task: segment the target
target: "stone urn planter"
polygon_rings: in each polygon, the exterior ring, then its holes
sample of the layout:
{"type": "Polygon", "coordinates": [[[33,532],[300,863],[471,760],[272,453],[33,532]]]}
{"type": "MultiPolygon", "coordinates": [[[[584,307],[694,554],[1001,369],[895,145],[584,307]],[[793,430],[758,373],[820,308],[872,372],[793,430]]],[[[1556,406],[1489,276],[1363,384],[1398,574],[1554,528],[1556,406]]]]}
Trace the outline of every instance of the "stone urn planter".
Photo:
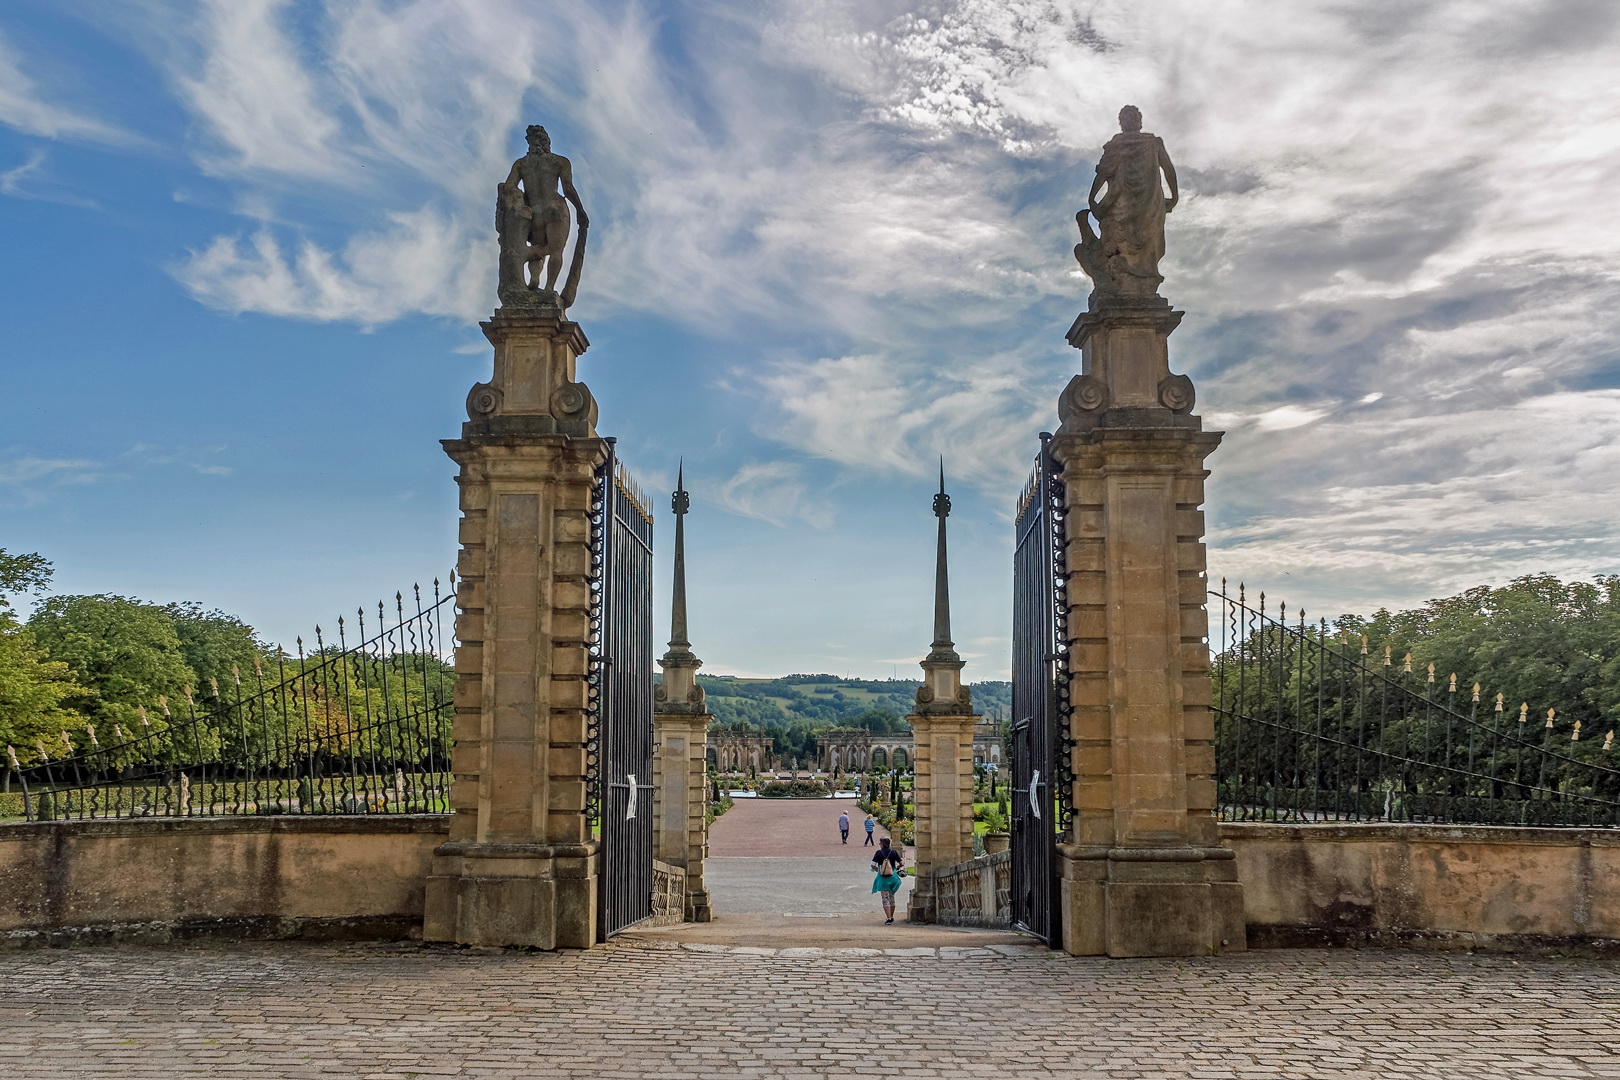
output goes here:
{"type": "Polygon", "coordinates": [[[994,854],[1010,850],[1010,834],[1006,832],[988,832],[983,837],[983,843],[986,854],[994,854]]]}

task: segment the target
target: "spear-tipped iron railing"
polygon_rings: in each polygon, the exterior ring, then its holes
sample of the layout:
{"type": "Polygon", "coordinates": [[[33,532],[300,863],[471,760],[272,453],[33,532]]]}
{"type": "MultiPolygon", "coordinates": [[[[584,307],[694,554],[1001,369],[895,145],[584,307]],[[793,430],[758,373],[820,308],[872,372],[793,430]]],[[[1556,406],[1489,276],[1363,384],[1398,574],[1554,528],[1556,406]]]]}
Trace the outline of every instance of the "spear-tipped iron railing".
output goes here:
{"type": "Polygon", "coordinates": [[[1555,709],[1546,709],[1544,723],[1533,722],[1531,705],[1506,706],[1504,697],[1426,665],[1414,670],[1412,657],[1320,621],[1314,623],[1280,605],[1268,613],[1264,593],[1251,602],[1241,584],[1234,597],[1224,583],[1212,595],[1213,706],[1216,722],[1217,782],[1221,814],[1224,819],[1295,822],[1386,821],[1552,826],[1620,826],[1620,753],[1613,751],[1614,733],[1582,742],[1581,724],[1560,724],[1555,709]]]}
{"type": "Polygon", "coordinates": [[[317,626],[312,650],[300,636],[292,652],[279,648],[254,661],[252,672],[234,666],[225,687],[209,678],[207,688],[186,689],[183,703],[163,698],[136,710],[137,722],[99,733],[93,724],[74,734],[61,733],[58,746],[36,745],[35,763],[23,767],[9,747],[9,763],[20,784],[24,816],[31,820],[268,814],[447,813],[454,673],[451,667],[455,581],[446,592],[435,579],[427,597],[419,586],[377,605],[374,614],[359,608],[354,626],[339,617],[335,641],[317,626]]]}

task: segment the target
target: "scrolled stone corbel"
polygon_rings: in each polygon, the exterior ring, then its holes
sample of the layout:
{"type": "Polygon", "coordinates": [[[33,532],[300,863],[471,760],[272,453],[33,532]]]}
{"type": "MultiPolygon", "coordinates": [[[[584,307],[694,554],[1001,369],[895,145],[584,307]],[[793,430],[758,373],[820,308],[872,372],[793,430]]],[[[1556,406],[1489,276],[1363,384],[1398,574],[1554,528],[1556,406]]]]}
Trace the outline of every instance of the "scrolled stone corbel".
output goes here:
{"type": "Polygon", "coordinates": [[[478,382],[473,385],[466,399],[466,407],[469,419],[476,421],[486,419],[499,411],[503,398],[502,390],[490,383],[478,382]]]}
{"type": "Polygon", "coordinates": [[[1109,389],[1103,381],[1091,375],[1075,375],[1066,386],[1059,399],[1058,408],[1060,422],[1068,426],[1070,419],[1100,412],[1108,407],[1110,400],[1109,389]]]}
{"type": "Polygon", "coordinates": [[[1177,413],[1191,412],[1196,400],[1195,388],[1189,377],[1181,374],[1171,374],[1159,382],[1158,397],[1163,406],[1177,413]]]}

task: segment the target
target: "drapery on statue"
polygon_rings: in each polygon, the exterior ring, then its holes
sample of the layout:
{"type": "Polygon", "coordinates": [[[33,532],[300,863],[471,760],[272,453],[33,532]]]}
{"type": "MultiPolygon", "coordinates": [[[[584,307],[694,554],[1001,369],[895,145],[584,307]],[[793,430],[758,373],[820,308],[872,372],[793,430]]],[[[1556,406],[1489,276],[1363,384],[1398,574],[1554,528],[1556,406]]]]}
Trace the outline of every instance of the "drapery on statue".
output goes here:
{"type": "Polygon", "coordinates": [[[1088,197],[1089,212],[1098,221],[1098,232],[1093,232],[1085,209],[1076,215],[1083,241],[1074,248],[1075,256],[1101,296],[1154,296],[1163,280],[1157,266],[1165,251],[1165,217],[1179,200],[1176,171],[1160,137],[1142,131],[1142,112],[1129,104],[1118,113],[1121,130],[1104,147],[1088,197]]]}
{"type": "Polygon", "coordinates": [[[507,180],[498,186],[496,225],[500,246],[498,295],[503,305],[529,306],[553,303],[566,310],[576,298],[589,221],[573,182],[569,159],[552,153],[550,137],[543,127],[531,124],[527,129],[528,154],[514,162],[507,180]],[[568,202],[574,206],[578,221],[578,234],[566,282],[559,296],[556,289],[569,232],[568,202]]]}

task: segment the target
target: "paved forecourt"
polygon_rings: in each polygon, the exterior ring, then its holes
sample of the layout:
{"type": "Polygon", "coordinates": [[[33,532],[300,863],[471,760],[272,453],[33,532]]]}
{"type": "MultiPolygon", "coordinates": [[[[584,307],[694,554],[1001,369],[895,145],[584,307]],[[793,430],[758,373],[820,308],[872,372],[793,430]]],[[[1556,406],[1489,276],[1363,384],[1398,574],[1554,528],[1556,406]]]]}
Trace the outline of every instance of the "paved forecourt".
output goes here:
{"type": "MultiPolygon", "coordinates": [[[[709,859],[763,857],[850,858],[864,867],[869,863],[872,847],[866,847],[863,823],[866,816],[853,799],[779,799],[745,798],[736,800],[732,808],[713,822],[709,834],[709,859]],[[848,844],[841,843],[837,823],[841,811],[850,814],[850,835],[848,844]]],[[[874,834],[880,838],[890,835],[880,824],[874,834]]]]}
{"type": "Polygon", "coordinates": [[[1427,1080],[1620,1077],[1620,968],[1611,962],[1366,951],[1262,951],[1217,958],[1125,961],[1074,957],[1030,947],[792,952],[621,939],[596,951],[547,953],[415,945],[259,943],[212,947],[115,947],[10,952],[0,989],[0,1076],[47,1080],[69,1076],[301,1078],[516,1077],[656,1078],[1085,1077],[1221,1080],[1285,1077],[1427,1080]]]}
{"type": "MultiPolygon", "coordinates": [[[[738,799],[732,809],[712,823],[705,877],[714,911],[714,922],[654,932],[663,940],[770,947],[801,946],[895,946],[953,944],[970,931],[944,930],[903,924],[884,925],[879,899],[871,893],[873,846],[865,846],[864,814],[852,799],[738,799]],[[849,843],[841,842],[836,819],[846,810],[851,818],[849,843]]],[[[912,882],[908,876],[897,895],[897,909],[903,918],[912,882]]],[[[993,940],[1010,943],[1018,938],[1002,933],[993,940]]],[[[880,839],[890,834],[879,825],[875,834],[880,839]]]]}

